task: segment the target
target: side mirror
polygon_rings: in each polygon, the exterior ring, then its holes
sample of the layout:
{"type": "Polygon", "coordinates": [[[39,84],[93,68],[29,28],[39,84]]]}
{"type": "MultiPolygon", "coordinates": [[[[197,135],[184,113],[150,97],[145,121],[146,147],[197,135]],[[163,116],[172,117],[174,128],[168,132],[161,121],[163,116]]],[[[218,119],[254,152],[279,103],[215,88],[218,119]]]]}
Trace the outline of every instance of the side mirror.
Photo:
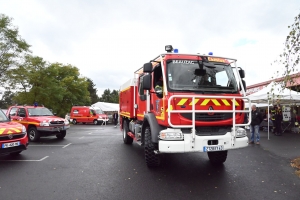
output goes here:
{"type": "Polygon", "coordinates": [[[153,68],[152,65],[152,63],[145,63],[143,67],[143,72],[146,73],[151,73],[153,68]]]}
{"type": "Polygon", "coordinates": [[[58,113],[53,113],[54,116],[58,115],[56,114],[58,113]]]}
{"type": "MultiPolygon", "coordinates": [[[[245,80],[242,80],[242,84],[244,88],[244,89],[246,93],[246,84],[245,80]]],[[[240,90],[242,90],[242,87],[240,87],[240,90]]]]}
{"type": "Polygon", "coordinates": [[[144,76],[142,80],[143,82],[143,89],[146,90],[150,90],[151,88],[151,81],[152,77],[151,74],[148,74],[144,76]]]}
{"type": "Polygon", "coordinates": [[[241,69],[239,70],[239,74],[241,78],[245,78],[245,71],[241,69]]]}

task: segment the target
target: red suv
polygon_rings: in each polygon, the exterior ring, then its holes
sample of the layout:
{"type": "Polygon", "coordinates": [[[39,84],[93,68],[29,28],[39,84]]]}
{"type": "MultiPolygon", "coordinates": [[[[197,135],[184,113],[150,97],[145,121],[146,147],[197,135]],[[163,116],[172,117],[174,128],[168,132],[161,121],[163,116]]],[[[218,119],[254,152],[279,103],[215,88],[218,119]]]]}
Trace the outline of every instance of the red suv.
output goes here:
{"type": "Polygon", "coordinates": [[[0,110],[0,155],[6,154],[17,155],[21,153],[22,151],[27,149],[28,143],[28,139],[26,129],[22,124],[15,122],[10,121],[7,116],[6,116],[2,110],[0,110]]]}
{"type": "Polygon", "coordinates": [[[13,121],[19,122],[25,126],[28,133],[29,140],[34,142],[37,141],[42,137],[47,136],[51,136],[55,135],[59,139],[63,139],[66,135],[66,130],[70,128],[69,120],[55,116],[53,114],[48,108],[41,106],[11,106],[7,111],[7,116],[13,121]]]}

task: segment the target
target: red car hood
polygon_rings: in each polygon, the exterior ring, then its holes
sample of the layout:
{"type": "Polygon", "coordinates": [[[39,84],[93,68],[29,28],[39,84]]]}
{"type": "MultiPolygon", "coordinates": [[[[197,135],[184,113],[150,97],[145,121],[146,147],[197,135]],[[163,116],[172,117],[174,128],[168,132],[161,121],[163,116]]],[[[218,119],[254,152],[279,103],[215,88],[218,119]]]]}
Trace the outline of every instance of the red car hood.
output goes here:
{"type": "Polygon", "coordinates": [[[63,121],[66,119],[54,116],[36,116],[34,117],[30,117],[26,119],[29,121],[33,121],[44,122],[59,121],[63,121]]]}
{"type": "Polygon", "coordinates": [[[0,124],[0,137],[1,135],[10,134],[17,134],[22,132],[22,127],[24,126],[19,123],[15,122],[3,122],[1,123],[0,124]]]}

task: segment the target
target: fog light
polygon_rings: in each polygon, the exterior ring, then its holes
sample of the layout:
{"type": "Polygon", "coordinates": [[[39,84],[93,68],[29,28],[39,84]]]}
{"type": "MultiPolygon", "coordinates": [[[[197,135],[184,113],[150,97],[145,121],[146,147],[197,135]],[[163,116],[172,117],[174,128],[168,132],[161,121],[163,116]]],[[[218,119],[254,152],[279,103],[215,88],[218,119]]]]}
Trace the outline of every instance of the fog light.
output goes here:
{"type": "Polygon", "coordinates": [[[242,128],[237,128],[236,131],[236,137],[245,137],[247,134],[246,130],[242,128]]]}

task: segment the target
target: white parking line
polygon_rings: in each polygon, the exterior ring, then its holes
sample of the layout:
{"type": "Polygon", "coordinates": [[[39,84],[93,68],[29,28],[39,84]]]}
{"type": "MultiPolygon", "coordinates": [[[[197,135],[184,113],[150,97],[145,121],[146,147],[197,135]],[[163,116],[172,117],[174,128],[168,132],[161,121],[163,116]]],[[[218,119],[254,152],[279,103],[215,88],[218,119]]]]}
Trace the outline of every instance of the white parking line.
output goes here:
{"type": "Polygon", "coordinates": [[[78,139],[83,139],[85,137],[83,136],[78,139]]]}
{"type": "Polygon", "coordinates": [[[70,143],[66,145],[61,148],[65,148],[72,144],[73,143],[70,143]]]}
{"type": "Polygon", "coordinates": [[[30,145],[30,147],[39,146],[37,147],[44,146],[51,146],[49,147],[54,146],[66,146],[64,145],[30,145]]]}
{"type": "Polygon", "coordinates": [[[20,161],[29,162],[39,162],[44,160],[50,156],[46,156],[41,159],[39,160],[0,160],[3,161],[8,161],[11,162],[9,161],[18,162],[22,162],[20,161]]]}
{"type": "Polygon", "coordinates": [[[87,134],[92,134],[92,132],[91,132],[87,134]]]}

